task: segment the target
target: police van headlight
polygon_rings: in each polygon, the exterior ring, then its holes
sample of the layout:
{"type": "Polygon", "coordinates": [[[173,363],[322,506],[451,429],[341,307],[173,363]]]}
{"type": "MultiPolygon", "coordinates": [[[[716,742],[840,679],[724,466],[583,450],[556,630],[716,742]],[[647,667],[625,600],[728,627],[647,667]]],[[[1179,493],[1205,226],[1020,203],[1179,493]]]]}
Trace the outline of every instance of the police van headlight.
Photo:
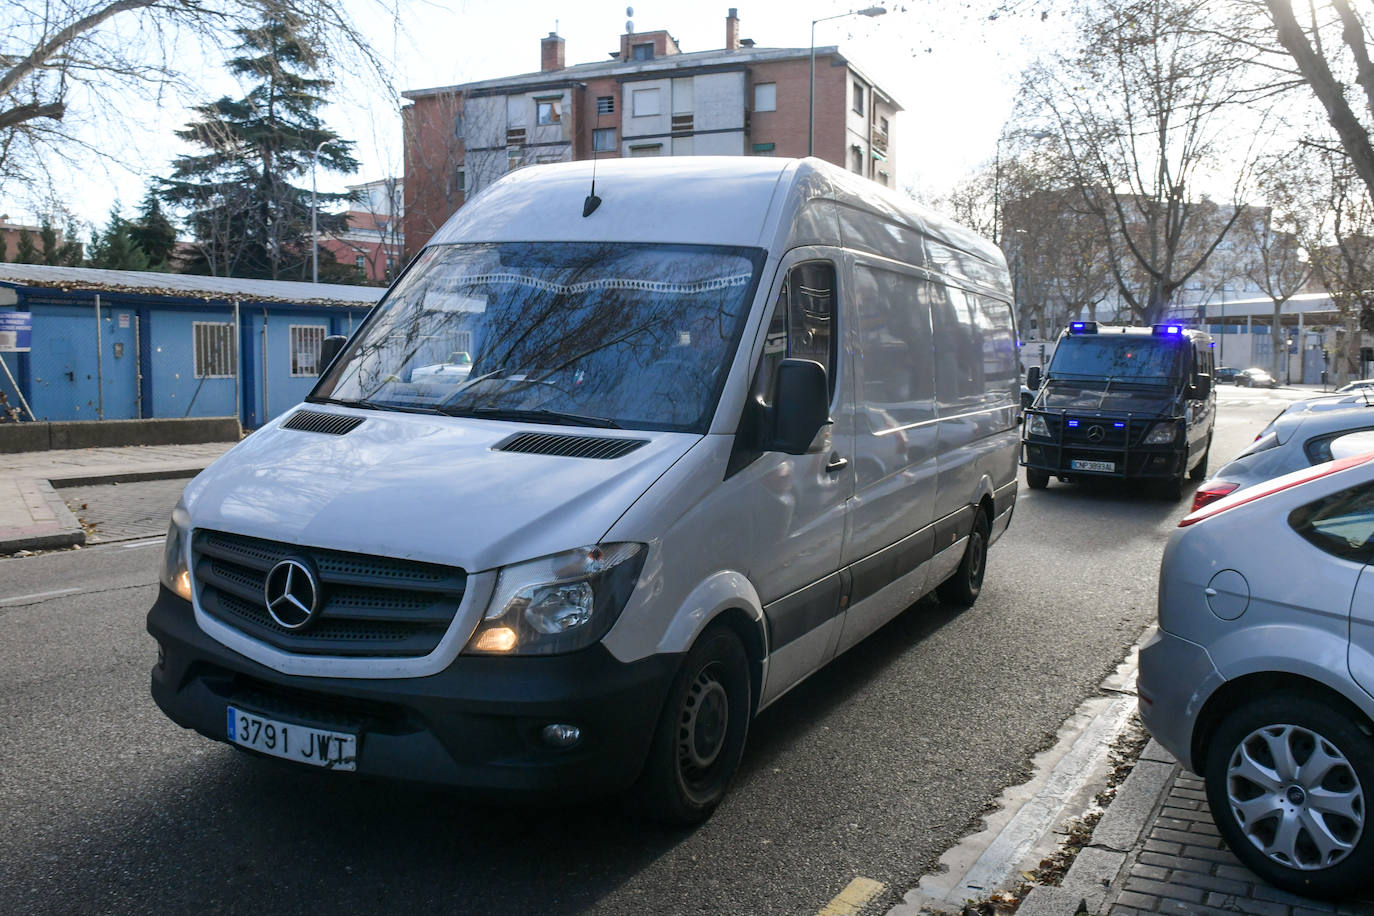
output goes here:
{"type": "Polygon", "coordinates": [[[1050,434],[1045,418],[1041,415],[1036,414],[1032,414],[1028,417],[1027,426],[1027,431],[1029,435],[1048,438],[1050,434]]]}
{"type": "Polygon", "coordinates": [[[160,580],[166,587],[185,600],[191,601],[190,574],[187,565],[186,557],[190,534],[190,515],[183,502],[179,501],[173,511],[165,543],[160,580]]]}
{"type": "Polygon", "coordinates": [[[648,551],[643,543],[616,543],[591,546],[503,568],[486,615],[470,638],[464,652],[468,654],[504,655],[521,654],[554,654],[574,651],[592,645],[607,633],[630,598],[648,551]]]}
{"type": "Polygon", "coordinates": [[[1157,424],[1149,433],[1144,440],[1143,445],[1161,445],[1170,444],[1176,441],[1178,432],[1178,426],[1172,422],[1167,424],[1157,424]]]}

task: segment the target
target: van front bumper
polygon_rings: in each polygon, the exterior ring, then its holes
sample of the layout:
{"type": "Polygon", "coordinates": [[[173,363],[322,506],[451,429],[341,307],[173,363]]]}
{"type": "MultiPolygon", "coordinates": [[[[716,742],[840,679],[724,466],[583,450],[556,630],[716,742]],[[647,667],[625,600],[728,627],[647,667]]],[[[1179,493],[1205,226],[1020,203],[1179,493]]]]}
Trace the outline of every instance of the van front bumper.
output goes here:
{"type": "Polygon", "coordinates": [[[398,679],[315,678],[280,674],[217,643],[197,626],[190,603],[162,587],[146,623],[160,650],[151,681],[152,698],[169,718],[212,739],[226,742],[226,707],[232,705],[279,721],[357,734],[356,773],[446,785],[501,795],[562,795],[570,799],[618,791],[633,783],[643,766],[660,711],[681,656],[666,654],[622,664],[600,645],[567,655],[538,657],[461,656],[444,671],[426,677],[398,679]],[[555,748],[542,741],[541,732],[549,724],[571,724],[581,729],[581,739],[570,748],[555,748]]]}

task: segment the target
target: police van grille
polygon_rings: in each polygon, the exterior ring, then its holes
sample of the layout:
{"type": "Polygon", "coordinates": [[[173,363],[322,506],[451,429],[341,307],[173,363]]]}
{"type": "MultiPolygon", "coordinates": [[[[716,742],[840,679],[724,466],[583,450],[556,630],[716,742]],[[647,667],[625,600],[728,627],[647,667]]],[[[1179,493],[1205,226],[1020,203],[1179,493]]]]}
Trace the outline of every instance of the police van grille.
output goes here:
{"type": "Polygon", "coordinates": [[[575,435],[532,433],[520,433],[494,446],[494,450],[556,456],[607,460],[621,457],[647,444],[647,440],[575,435]]]}
{"type": "Polygon", "coordinates": [[[322,433],[334,435],[343,435],[350,432],[363,422],[366,418],[301,409],[291,415],[281,426],[286,429],[322,433]]]}
{"type": "Polygon", "coordinates": [[[305,655],[415,657],[433,652],[451,624],[466,587],[466,573],[461,569],[415,561],[307,547],[209,530],[197,530],[193,538],[194,577],[201,607],[206,613],[254,638],[285,651],[305,655]],[[298,631],[280,626],[267,612],[264,584],[271,568],[288,557],[304,561],[318,572],[323,601],[315,621],[298,631]]]}

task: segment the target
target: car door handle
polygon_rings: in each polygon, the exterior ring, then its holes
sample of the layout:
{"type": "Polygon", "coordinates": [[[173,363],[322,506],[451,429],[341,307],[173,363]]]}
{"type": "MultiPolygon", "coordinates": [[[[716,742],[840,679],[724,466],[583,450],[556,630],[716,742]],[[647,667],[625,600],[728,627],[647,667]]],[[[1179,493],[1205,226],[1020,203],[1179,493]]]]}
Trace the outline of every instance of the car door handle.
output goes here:
{"type": "Polygon", "coordinates": [[[1207,597],[1214,597],[1218,595],[1218,591],[1214,588],[1210,587],[1206,587],[1204,592],[1207,597]]]}
{"type": "Polygon", "coordinates": [[[849,459],[842,457],[836,453],[831,456],[825,468],[827,473],[834,473],[840,471],[848,465],[849,459]]]}

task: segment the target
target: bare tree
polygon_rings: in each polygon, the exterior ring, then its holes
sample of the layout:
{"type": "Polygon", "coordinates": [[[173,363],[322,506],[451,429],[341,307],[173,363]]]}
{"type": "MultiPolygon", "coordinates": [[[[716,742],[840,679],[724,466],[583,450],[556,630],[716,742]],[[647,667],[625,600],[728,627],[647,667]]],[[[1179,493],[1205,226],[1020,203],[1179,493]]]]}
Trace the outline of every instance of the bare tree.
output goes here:
{"type": "Polygon", "coordinates": [[[1061,138],[1084,207],[1101,221],[1110,270],[1122,299],[1140,321],[1151,324],[1167,314],[1176,291],[1201,269],[1241,213],[1240,196],[1245,173],[1244,160],[1227,147],[1225,132],[1238,96],[1239,68],[1218,59],[1210,33],[1214,26],[1205,0],[1109,0],[1083,9],[1076,49],[1032,68],[1024,80],[1023,117],[1054,127],[1061,138]],[[1230,207],[1208,201],[1201,191],[1224,180],[1233,187],[1230,207]]]}
{"type": "MultiPolygon", "coordinates": [[[[272,13],[294,15],[311,24],[311,40],[325,59],[386,84],[385,69],[373,50],[375,29],[364,31],[354,24],[343,2],[333,0],[73,0],[59,4],[43,0],[6,0],[0,19],[0,187],[8,180],[30,181],[44,172],[47,157],[78,147],[85,153],[102,153],[67,125],[76,105],[83,101],[91,106],[80,115],[116,123],[127,110],[128,93],[154,97],[171,88],[191,89],[179,64],[190,41],[221,42],[272,13]]],[[[369,0],[376,7],[387,12],[394,26],[399,21],[390,0],[369,0]]]]}
{"type": "Polygon", "coordinates": [[[1311,210],[1305,206],[1300,188],[1286,172],[1283,156],[1264,163],[1260,187],[1272,205],[1268,209],[1253,209],[1238,225],[1238,238],[1248,255],[1242,274],[1272,301],[1271,338],[1273,356],[1271,374],[1278,380],[1287,362],[1287,345],[1282,323],[1283,306],[1295,295],[1303,290],[1312,275],[1313,267],[1304,250],[1302,238],[1310,233],[1311,210]]]}

